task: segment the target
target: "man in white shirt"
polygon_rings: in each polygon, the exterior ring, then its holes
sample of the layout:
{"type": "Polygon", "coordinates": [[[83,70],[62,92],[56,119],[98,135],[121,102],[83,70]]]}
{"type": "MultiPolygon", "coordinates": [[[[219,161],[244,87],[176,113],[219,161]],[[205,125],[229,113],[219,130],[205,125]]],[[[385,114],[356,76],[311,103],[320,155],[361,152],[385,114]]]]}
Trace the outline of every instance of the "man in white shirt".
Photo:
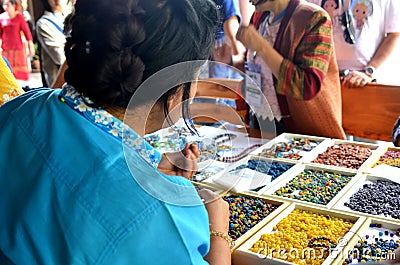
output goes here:
{"type": "MultiPolygon", "coordinates": [[[[397,0],[340,0],[336,3],[340,6],[334,10],[334,15],[332,19],[333,27],[334,40],[337,62],[343,78],[344,85],[348,87],[362,87],[377,78],[377,71],[388,58],[393,54],[400,36],[400,2],[397,0]],[[343,13],[348,10],[350,21],[347,26],[343,17],[343,13]],[[353,36],[354,44],[350,40],[349,31],[353,36]]],[[[308,0],[308,1],[323,6],[324,0],[308,0]]]]}

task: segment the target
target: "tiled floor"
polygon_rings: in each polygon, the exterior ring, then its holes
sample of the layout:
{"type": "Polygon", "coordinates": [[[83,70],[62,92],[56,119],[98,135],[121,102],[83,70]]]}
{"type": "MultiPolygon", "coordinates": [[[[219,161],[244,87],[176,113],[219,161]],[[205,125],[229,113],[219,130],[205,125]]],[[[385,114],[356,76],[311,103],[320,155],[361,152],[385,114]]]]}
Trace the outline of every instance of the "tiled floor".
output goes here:
{"type": "Polygon", "coordinates": [[[35,73],[30,73],[30,78],[28,81],[18,80],[17,80],[21,87],[30,86],[28,87],[33,88],[42,87],[42,84],[40,72],[33,72],[35,73]]]}

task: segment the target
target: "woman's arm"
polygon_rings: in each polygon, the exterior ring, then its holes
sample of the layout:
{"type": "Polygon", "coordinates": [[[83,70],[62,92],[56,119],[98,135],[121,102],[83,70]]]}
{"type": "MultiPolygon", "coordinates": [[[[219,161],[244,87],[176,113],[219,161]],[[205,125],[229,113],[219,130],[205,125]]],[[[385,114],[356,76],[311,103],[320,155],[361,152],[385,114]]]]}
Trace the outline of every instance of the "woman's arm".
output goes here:
{"type": "MultiPolygon", "coordinates": [[[[210,231],[221,232],[228,236],[229,218],[230,214],[229,211],[229,207],[228,203],[221,198],[216,194],[211,191],[206,189],[199,190],[199,195],[204,202],[209,217],[210,231]]],[[[208,253],[204,259],[211,265],[227,265],[231,264],[231,256],[230,245],[228,241],[222,237],[214,235],[211,235],[210,240],[210,249],[208,253]]]]}
{"type": "Polygon", "coordinates": [[[244,43],[246,47],[256,52],[269,66],[273,74],[278,80],[276,89],[277,93],[302,100],[309,100],[316,96],[320,89],[324,78],[327,71],[333,50],[332,26],[327,14],[321,11],[316,11],[310,19],[310,23],[303,36],[299,45],[295,48],[296,52],[292,61],[285,58],[260,36],[253,26],[243,27],[239,29],[237,38],[244,43]]]}

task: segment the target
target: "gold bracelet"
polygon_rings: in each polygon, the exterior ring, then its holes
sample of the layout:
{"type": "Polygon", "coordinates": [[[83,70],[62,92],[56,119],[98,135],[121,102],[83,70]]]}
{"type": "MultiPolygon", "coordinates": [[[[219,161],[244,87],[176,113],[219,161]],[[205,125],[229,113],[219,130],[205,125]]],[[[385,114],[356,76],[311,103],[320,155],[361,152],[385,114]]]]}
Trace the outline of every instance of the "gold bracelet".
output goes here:
{"type": "Polygon", "coordinates": [[[222,238],[226,240],[228,243],[231,249],[235,246],[235,243],[230,236],[225,233],[217,231],[211,230],[210,231],[210,236],[217,236],[222,238]]]}

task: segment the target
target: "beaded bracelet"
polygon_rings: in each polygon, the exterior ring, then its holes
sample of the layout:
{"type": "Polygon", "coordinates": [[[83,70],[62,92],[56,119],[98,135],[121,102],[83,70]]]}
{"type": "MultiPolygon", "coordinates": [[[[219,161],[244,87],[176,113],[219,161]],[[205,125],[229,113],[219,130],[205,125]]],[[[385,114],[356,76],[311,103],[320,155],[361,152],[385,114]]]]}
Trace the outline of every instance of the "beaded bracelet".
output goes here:
{"type": "Polygon", "coordinates": [[[218,231],[210,230],[210,236],[217,236],[222,238],[227,241],[231,249],[235,246],[235,243],[230,236],[225,233],[218,231]]]}

